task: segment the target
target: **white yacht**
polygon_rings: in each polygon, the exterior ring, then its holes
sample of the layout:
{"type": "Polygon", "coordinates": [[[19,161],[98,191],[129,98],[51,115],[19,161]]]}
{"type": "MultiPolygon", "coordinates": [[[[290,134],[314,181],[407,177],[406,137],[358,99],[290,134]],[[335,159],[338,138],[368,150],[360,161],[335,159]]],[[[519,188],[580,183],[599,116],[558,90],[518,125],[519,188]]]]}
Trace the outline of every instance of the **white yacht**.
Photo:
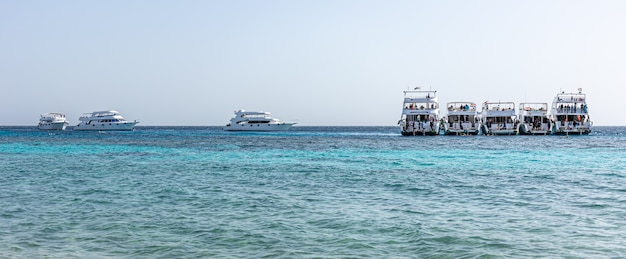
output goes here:
{"type": "Polygon", "coordinates": [[[438,99],[436,96],[436,91],[422,91],[416,90],[414,91],[404,91],[404,98],[401,118],[398,123],[401,128],[401,134],[405,136],[428,135],[439,135],[439,106],[438,99]]]}
{"type": "Polygon", "coordinates": [[[480,130],[480,123],[477,110],[476,103],[472,102],[451,102],[447,104],[447,114],[443,121],[442,126],[445,135],[477,135],[480,130]]]}
{"type": "Polygon", "coordinates": [[[246,111],[242,109],[234,112],[235,117],[231,118],[230,122],[222,129],[228,131],[282,131],[287,130],[297,122],[282,122],[278,119],[271,117],[269,112],[261,112],[263,111],[256,112],[246,111]]]}
{"type": "Polygon", "coordinates": [[[548,113],[548,103],[520,103],[519,108],[519,133],[526,135],[547,135],[551,134],[552,120],[548,113]]]}
{"type": "Polygon", "coordinates": [[[553,133],[562,135],[573,134],[589,134],[591,131],[592,123],[589,116],[586,100],[586,95],[582,92],[582,88],[578,88],[579,93],[568,93],[562,92],[556,95],[552,104],[552,116],[555,121],[553,129],[553,133]]]}
{"type": "Polygon", "coordinates": [[[121,116],[119,112],[111,110],[108,111],[100,111],[89,113],[84,113],[79,119],[79,124],[72,129],[77,130],[104,131],[132,131],[137,123],[140,123],[137,121],[128,121],[121,116]]]}
{"type": "Polygon", "coordinates": [[[517,122],[515,108],[515,103],[511,102],[484,102],[481,113],[482,126],[482,133],[485,135],[517,135],[517,122]]]}
{"type": "Polygon", "coordinates": [[[38,125],[38,129],[43,130],[65,130],[69,123],[66,118],[65,114],[62,113],[52,112],[51,113],[47,113],[41,114],[40,119],[38,125]]]}

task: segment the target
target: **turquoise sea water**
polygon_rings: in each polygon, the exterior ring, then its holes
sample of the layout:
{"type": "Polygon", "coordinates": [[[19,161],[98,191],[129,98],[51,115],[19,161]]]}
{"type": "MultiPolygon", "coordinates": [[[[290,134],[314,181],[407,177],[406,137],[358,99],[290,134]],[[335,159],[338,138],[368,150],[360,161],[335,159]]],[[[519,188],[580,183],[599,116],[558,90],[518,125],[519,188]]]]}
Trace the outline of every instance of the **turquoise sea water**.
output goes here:
{"type": "Polygon", "coordinates": [[[524,257],[617,258],[626,256],[626,127],[597,127],[589,136],[463,136],[401,137],[396,127],[296,127],[285,133],[233,133],[210,127],[141,127],[133,132],[47,132],[28,127],[5,127],[0,130],[0,258],[182,258],[227,257],[239,258],[282,257],[291,258],[314,257],[499,258],[524,257]]]}

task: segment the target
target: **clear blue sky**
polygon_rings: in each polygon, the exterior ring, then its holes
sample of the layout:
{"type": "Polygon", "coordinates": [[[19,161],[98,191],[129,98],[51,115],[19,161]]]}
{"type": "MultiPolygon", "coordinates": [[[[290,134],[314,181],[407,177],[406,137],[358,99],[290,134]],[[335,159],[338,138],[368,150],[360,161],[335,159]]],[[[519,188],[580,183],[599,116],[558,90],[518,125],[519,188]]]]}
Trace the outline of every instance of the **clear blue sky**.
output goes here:
{"type": "Polygon", "coordinates": [[[55,111],[65,112],[73,126],[81,113],[115,108],[129,120],[140,119],[142,125],[225,125],[235,109],[270,111],[281,120],[296,120],[302,125],[396,125],[402,109],[402,91],[417,85],[437,90],[442,104],[453,101],[475,101],[551,102],[557,91],[574,91],[581,86],[587,94],[592,119],[595,125],[626,125],[626,117],[621,107],[626,107],[626,1],[361,1],[207,1],[56,1],[0,0],[0,86],[2,90],[0,125],[36,125],[40,113],[55,111]]]}

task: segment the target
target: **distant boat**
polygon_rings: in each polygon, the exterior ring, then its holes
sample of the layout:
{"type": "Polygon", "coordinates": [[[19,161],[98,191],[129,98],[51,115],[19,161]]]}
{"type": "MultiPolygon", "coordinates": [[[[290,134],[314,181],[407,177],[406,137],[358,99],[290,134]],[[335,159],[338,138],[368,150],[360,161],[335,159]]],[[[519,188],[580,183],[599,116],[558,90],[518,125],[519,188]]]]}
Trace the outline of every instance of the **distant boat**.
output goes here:
{"type": "Polygon", "coordinates": [[[585,95],[580,87],[578,93],[569,93],[561,92],[555,96],[552,106],[552,116],[555,121],[553,129],[554,134],[564,135],[571,134],[589,134],[593,123],[590,119],[585,95]]]}
{"type": "Polygon", "coordinates": [[[551,134],[552,120],[548,114],[548,103],[520,103],[519,108],[519,134],[528,135],[547,135],[551,134]]]}
{"type": "Polygon", "coordinates": [[[482,121],[482,134],[487,135],[517,135],[518,131],[517,126],[517,121],[515,109],[515,103],[511,102],[485,102],[483,105],[480,116],[482,121]]]}
{"type": "Polygon", "coordinates": [[[280,119],[272,118],[270,112],[264,112],[260,111],[256,112],[248,111],[241,109],[234,112],[235,115],[226,126],[222,127],[224,131],[284,131],[290,129],[297,122],[280,122],[280,119]]]}
{"type": "Polygon", "coordinates": [[[480,124],[476,104],[472,102],[451,102],[447,104],[447,115],[443,118],[442,126],[445,135],[477,135],[480,130],[480,124]]]}
{"type": "Polygon", "coordinates": [[[137,121],[128,121],[123,117],[116,111],[110,110],[108,111],[99,111],[90,113],[86,113],[82,115],[79,119],[79,124],[72,129],[76,130],[97,131],[132,131],[137,123],[140,123],[137,121]]]}
{"type": "Polygon", "coordinates": [[[430,135],[439,135],[439,119],[439,104],[438,99],[436,96],[436,91],[404,91],[404,98],[401,118],[398,123],[401,128],[401,134],[405,136],[430,135]]]}
{"type": "Polygon", "coordinates": [[[40,116],[40,119],[38,125],[38,129],[43,130],[65,130],[66,128],[69,124],[65,116],[65,114],[56,112],[52,112],[50,113],[45,113],[40,116]]]}

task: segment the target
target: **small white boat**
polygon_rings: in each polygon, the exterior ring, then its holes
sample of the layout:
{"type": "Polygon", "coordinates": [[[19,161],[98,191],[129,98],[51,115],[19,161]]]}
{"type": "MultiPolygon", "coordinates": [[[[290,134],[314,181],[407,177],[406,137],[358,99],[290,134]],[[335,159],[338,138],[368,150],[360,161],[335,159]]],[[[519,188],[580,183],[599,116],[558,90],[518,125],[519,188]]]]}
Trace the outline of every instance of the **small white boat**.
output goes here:
{"type": "Polygon", "coordinates": [[[108,111],[99,111],[90,113],[86,113],[82,115],[79,119],[79,124],[72,129],[76,130],[97,131],[132,131],[137,123],[140,123],[137,121],[128,121],[123,117],[116,111],[110,110],[108,111]]]}
{"type": "Polygon", "coordinates": [[[447,104],[447,114],[443,121],[442,126],[445,135],[477,135],[480,130],[480,123],[477,110],[476,103],[470,102],[451,102],[447,104]]]}
{"type": "Polygon", "coordinates": [[[401,134],[405,136],[428,135],[439,135],[440,126],[439,125],[440,121],[439,116],[439,106],[438,99],[436,96],[436,91],[417,91],[404,91],[404,98],[401,118],[398,123],[401,128],[401,134]]]}
{"type": "Polygon", "coordinates": [[[589,134],[593,123],[590,119],[585,95],[580,87],[578,93],[568,93],[562,92],[556,95],[552,104],[552,116],[555,121],[552,133],[561,135],[576,134],[589,134]]]}
{"type": "Polygon", "coordinates": [[[40,119],[38,125],[38,129],[43,130],[65,130],[69,123],[63,113],[51,112],[52,113],[47,113],[41,114],[40,119]]]}
{"type": "Polygon", "coordinates": [[[225,126],[223,128],[224,131],[284,131],[290,129],[297,122],[280,122],[280,119],[272,118],[270,113],[261,111],[257,112],[253,112],[242,110],[234,111],[235,117],[231,118],[230,122],[225,126]]]}
{"type": "Polygon", "coordinates": [[[484,102],[481,113],[482,129],[482,134],[487,135],[516,135],[518,132],[517,121],[515,109],[515,103],[511,102],[484,102]]]}
{"type": "Polygon", "coordinates": [[[547,135],[551,134],[552,120],[548,113],[548,103],[520,103],[519,108],[519,133],[526,135],[547,135]]]}

